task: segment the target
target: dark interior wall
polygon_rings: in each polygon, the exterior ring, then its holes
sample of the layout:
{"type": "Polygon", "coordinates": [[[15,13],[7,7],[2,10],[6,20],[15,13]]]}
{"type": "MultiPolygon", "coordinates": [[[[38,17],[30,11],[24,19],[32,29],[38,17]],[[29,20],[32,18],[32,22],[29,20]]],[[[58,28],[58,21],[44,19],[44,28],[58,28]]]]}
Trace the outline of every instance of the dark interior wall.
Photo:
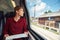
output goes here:
{"type": "Polygon", "coordinates": [[[2,40],[3,36],[1,35],[3,35],[2,30],[3,32],[4,23],[5,25],[4,20],[4,12],[2,11],[0,11],[0,40],[2,40]]]}

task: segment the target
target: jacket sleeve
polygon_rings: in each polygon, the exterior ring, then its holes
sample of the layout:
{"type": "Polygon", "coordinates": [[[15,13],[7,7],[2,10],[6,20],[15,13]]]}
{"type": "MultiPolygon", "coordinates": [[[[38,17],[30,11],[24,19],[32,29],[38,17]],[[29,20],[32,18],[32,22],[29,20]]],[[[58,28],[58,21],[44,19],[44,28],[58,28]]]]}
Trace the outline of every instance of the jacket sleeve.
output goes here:
{"type": "Polygon", "coordinates": [[[26,18],[24,18],[24,32],[28,32],[28,30],[26,18]]]}
{"type": "Polygon", "coordinates": [[[6,21],[5,25],[4,26],[3,32],[4,36],[6,34],[8,34],[9,25],[10,21],[9,17],[6,21]]]}

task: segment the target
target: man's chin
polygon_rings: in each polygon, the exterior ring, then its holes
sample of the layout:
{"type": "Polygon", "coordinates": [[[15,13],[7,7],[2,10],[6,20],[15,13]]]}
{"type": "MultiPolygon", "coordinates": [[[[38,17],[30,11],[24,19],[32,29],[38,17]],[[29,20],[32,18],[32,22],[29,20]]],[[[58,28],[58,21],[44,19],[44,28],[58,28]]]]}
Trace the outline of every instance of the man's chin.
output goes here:
{"type": "Polygon", "coordinates": [[[21,16],[23,17],[23,15],[18,15],[21,16]]]}

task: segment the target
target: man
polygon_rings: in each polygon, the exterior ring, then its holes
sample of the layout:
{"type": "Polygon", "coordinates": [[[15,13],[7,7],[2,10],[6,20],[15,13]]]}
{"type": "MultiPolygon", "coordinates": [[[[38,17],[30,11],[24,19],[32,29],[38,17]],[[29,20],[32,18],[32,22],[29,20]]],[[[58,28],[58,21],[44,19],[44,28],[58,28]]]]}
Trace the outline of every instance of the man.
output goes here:
{"type": "MultiPolygon", "coordinates": [[[[22,17],[24,13],[24,10],[22,6],[17,6],[14,8],[15,14],[15,16],[11,18],[8,18],[5,25],[4,30],[4,37],[8,37],[10,35],[20,34],[24,33],[28,35],[27,24],[26,19],[23,17],[24,18],[20,18],[22,17]]],[[[21,39],[14,39],[17,40],[23,40],[21,39]]]]}

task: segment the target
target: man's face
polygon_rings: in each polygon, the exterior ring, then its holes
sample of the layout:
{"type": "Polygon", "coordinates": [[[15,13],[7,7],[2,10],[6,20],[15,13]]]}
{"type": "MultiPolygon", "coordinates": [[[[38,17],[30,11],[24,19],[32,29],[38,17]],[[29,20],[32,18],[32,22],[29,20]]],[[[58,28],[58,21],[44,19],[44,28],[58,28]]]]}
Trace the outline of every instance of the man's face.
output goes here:
{"type": "Polygon", "coordinates": [[[24,12],[23,8],[20,8],[17,12],[17,13],[19,16],[23,16],[24,12]]]}

